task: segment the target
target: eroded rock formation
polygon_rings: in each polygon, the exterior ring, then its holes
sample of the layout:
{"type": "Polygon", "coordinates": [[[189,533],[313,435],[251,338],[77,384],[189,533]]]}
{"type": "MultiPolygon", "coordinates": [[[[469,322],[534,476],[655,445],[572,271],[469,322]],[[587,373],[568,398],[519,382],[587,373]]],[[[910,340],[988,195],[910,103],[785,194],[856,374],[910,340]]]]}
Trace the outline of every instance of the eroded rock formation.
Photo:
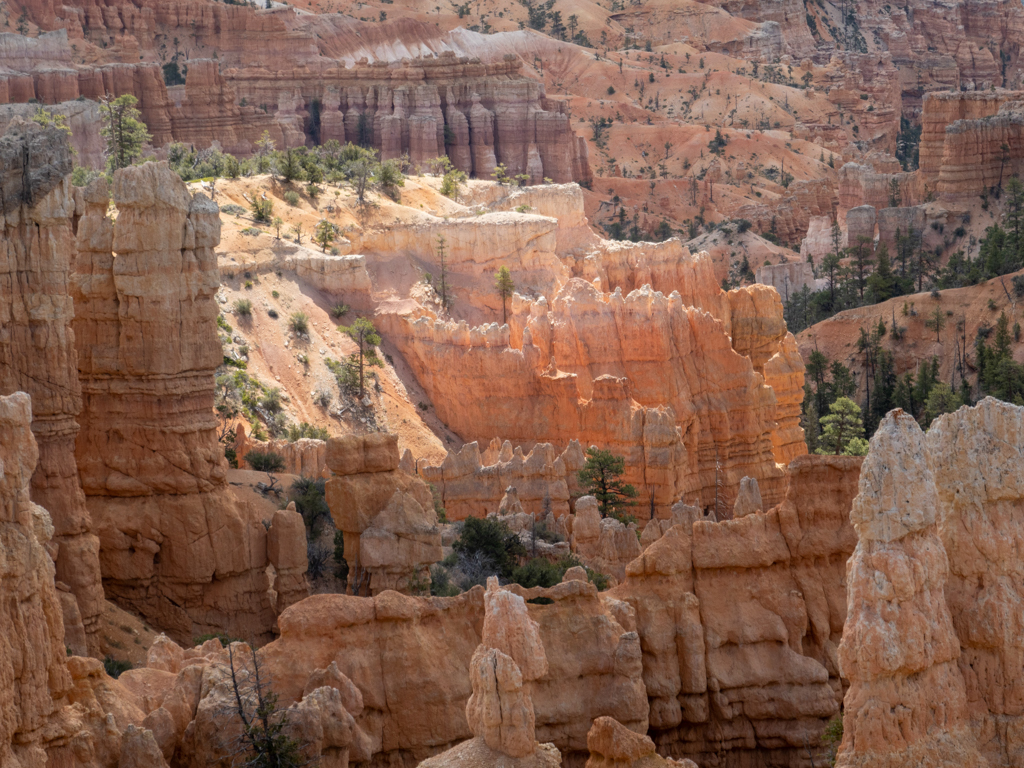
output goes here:
{"type": "Polygon", "coordinates": [[[935,480],[938,532],[948,556],[949,567],[944,594],[961,649],[958,664],[964,679],[969,727],[990,766],[1022,766],[1020,727],[1024,714],[1019,667],[1021,606],[1020,560],[1012,544],[1024,524],[1024,409],[988,397],[973,408],[965,408],[934,421],[926,437],[929,467],[935,480]]]}
{"type": "MultiPolygon", "coordinates": [[[[719,311],[734,332],[731,338],[712,315],[686,304],[677,291],[668,296],[644,286],[625,295],[619,290],[605,294],[581,278],[569,280],[549,304],[544,298],[523,307],[521,345],[514,342],[507,329],[493,325],[477,328],[387,312],[380,315],[447,425],[467,440],[484,441],[496,433],[527,448],[542,440],[565,446],[572,440],[604,446],[626,457],[626,479],[637,487],[645,503],[653,494],[655,507],[667,518],[671,504],[683,497],[704,506],[715,503],[716,472],[729,504],[743,475],[757,478],[770,505],[782,498],[782,471],[776,466],[772,437],[778,415],[776,398],[750,359],[732,349],[736,343],[763,366],[772,351],[762,323],[742,323],[755,315],[733,310],[734,298],[718,292],[719,311]]],[[[773,299],[782,319],[777,293],[762,287],[773,299]]],[[[794,418],[791,401],[784,412],[788,421],[794,418]]],[[[789,435],[778,442],[798,448],[789,435]]],[[[780,322],[775,344],[786,335],[780,322]]]]}
{"type": "Polygon", "coordinates": [[[166,163],[152,163],[115,172],[113,198],[119,214],[115,223],[107,215],[109,193],[103,179],[76,193],[78,254],[72,292],[75,302],[75,338],[84,404],[77,446],[78,469],[101,544],[101,559],[106,594],[181,640],[221,628],[237,636],[265,637],[274,621],[266,573],[266,530],[256,509],[236,499],[226,483],[227,464],[215,430],[213,373],[222,360],[214,321],[217,311],[213,298],[218,285],[215,251],[221,226],[216,205],[201,194],[192,197],[166,163]]]}
{"type": "Polygon", "coordinates": [[[596,719],[587,737],[587,743],[590,754],[585,768],[670,768],[675,765],[684,768],[696,768],[696,764],[691,760],[685,759],[678,761],[663,758],[656,754],[654,742],[646,736],[631,731],[613,718],[603,717],[596,719]]]}
{"type": "MultiPolygon", "coordinates": [[[[17,120],[0,141],[0,259],[0,395],[22,390],[32,395],[34,432],[41,454],[32,479],[32,499],[50,511],[55,533],[50,545],[56,564],[58,580],[70,587],[67,620],[72,626],[77,613],[90,646],[95,646],[97,625],[103,599],[99,561],[99,543],[86,505],[75,462],[75,444],[82,401],[72,320],[75,310],[70,288],[74,237],[71,220],[75,205],[69,178],[73,161],[65,134],[53,127],[44,129],[32,122],[17,120]]],[[[76,652],[84,654],[88,649],[76,647],[76,652]]]]}
{"type": "Polygon", "coordinates": [[[958,667],[960,645],[944,593],[949,562],[936,526],[939,504],[924,435],[914,418],[897,409],[886,416],[871,440],[871,449],[865,461],[851,515],[859,540],[849,564],[848,620],[839,650],[839,663],[851,686],[846,696],[843,740],[837,760],[837,766],[903,766],[911,764],[942,766],[984,766],[969,719],[964,679],[958,667]]]}
{"type": "Polygon", "coordinates": [[[349,591],[354,594],[377,594],[384,590],[409,591],[414,584],[430,584],[429,566],[442,559],[441,542],[431,491],[419,477],[409,474],[399,467],[398,442],[395,434],[372,433],[333,438],[327,442],[327,465],[335,476],[326,483],[326,498],[336,525],[343,533],[346,558],[350,568],[349,591]]]}
{"type": "Polygon", "coordinates": [[[0,595],[0,710],[0,763],[7,768],[42,768],[49,765],[71,765],[93,768],[136,765],[140,768],[166,768],[162,762],[131,763],[137,754],[148,754],[149,738],[131,729],[141,724],[144,715],[124,688],[105,674],[101,661],[72,655],[66,647],[61,604],[54,582],[54,564],[48,551],[55,529],[46,510],[30,500],[31,481],[40,455],[30,426],[34,417],[29,395],[19,392],[0,398],[0,542],[0,595]]]}
{"type": "Polygon", "coordinates": [[[294,441],[283,439],[270,440],[266,442],[255,440],[245,433],[244,425],[239,424],[236,429],[234,446],[239,467],[244,466],[245,456],[252,450],[268,451],[279,454],[285,462],[285,473],[311,478],[330,477],[326,461],[327,451],[326,441],[310,438],[304,438],[294,441]]]}
{"type": "Polygon", "coordinates": [[[571,441],[566,449],[559,455],[549,443],[537,443],[525,457],[520,447],[513,448],[511,443],[494,438],[482,456],[477,443],[466,444],[456,453],[450,452],[438,467],[421,460],[416,471],[439,492],[448,520],[461,520],[469,516],[484,517],[498,509],[507,488],[514,487],[523,512],[536,515],[549,511],[556,516],[568,514],[570,498],[579,491],[576,473],[585,465],[585,456],[577,440],[571,441]]]}
{"type": "Polygon", "coordinates": [[[0,81],[0,103],[37,101],[46,104],[134,94],[157,147],[176,140],[205,149],[215,142],[232,154],[249,155],[265,130],[280,148],[336,140],[374,146],[385,160],[407,154],[415,165],[448,153],[455,167],[486,179],[499,163],[539,184],[545,177],[561,182],[590,180],[586,143],[572,131],[566,102],[546,97],[543,84],[524,77],[518,56],[487,64],[446,50],[436,57],[406,59],[396,68],[385,62],[345,61],[347,24],[330,16],[298,16],[289,8],[263,13],[246,5],[200,4],[201,13],[182,5],[159,12],[127,2],[110,5],[106,14],[94,8],[28,3],[28,10],[44,30],[57,30],[33,39],[6,33],[0,40],[0,59],[6,66],[0,81]],[[129,56],[126,63],[87,66],[75,61],[75,49],[69,39],[99,34],[115,28],[125,44],[150,54],[129,56]],[[185,85],[166,86],[155,37],[191,39],[197,55],[189,56],[185,85]],[[294,67],[266,67],[273,48],[279,46],[278,61],[294,62],[294,67]]]}
{"type": "Polygon", "coordinates": [[[724,749],[739,763],[755,754],[772,754],[772,760],[796,762],[805,759],[805,743],[815,743],[827,719],[837,713],[842,694],[836,651],[846,616],[844,578],[846,561],[856,542],[848,517],[861,462],[858,458],[802,456],[792,462],[786,500],[771,510],[720,523],[698,521],[670,528],[626,568],[626,580],[609,595],[632,606],[643,651],[643,677],[650,702],[650,734],[663,755],[692,758],[700,765],[724,749]]]}
{"type": "Polygon", "coordinates": [[[529,616],[523,597],[498,589],[497,578],[488,579],[482,639],[470,662],[470,675],[473,692],[466,706],[466,717],[474,738],[422,763],[427,768],[446,766],[476,766],[496,763],[513,766],[549,766],[555,768],[561,764],[561,756],[553,744],[538,744],[535,735],[535,715],[532,694],[532,683],[547,673],[548,665],[538,626],[529,616]]]}

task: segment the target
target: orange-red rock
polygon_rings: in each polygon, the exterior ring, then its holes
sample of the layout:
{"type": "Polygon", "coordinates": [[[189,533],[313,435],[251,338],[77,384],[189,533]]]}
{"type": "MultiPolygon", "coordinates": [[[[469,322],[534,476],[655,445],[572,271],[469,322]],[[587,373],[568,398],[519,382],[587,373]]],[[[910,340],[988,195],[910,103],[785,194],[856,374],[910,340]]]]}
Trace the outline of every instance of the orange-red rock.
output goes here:
{"type": "Polygon", "coordinates": [[[859,491],[850,516],[860,540],[848,566],[848,620],[839,650],[839,663],[851,686],[846,694],[843,739],[837,759],[837,766],[903,766],[911,764],[942,766],[985,766],[969,718],[964,679],[958,667],[960,646],[944,593],[949,561],[936,527],[938,499],[924,434],[914,418],[898,409],[885,416],[871,441],[871,447],[862,469],[859,491]]]}
{"type": "Polygon", "coordinates": [[[800,760],[804,743],[815,743],[828,718],[837,712],[842,691],[835,650],[845,621],[844,563],[854,546],[854,531],[847,521],[861,459],[802,455],[790,464],[790,483],[784,503],[769,511],[719,523],[699,521],[670,528],[626,568],[626,581],[609,593],[632,606],[643,651],[643,676],[650,703],[650,732],[664,755],[691,757],[701,765],[725,748],[738,762],[769,751],[776,760],[800,760]]]}
{"type": "Polygon", "coordinates": [[[70,588],[67,616],[73,627],[77,613],[79,631],[84,630],[90,649],[98,648],[96,636],[103,597],[98,556],[99,545],[79,481],[74,455],[82,402],[72,321],[75,310],[70,288],[74,236],[71,221],[75,206],[68,178],[73,160],[64,134],[54,128],[44,129],[32,122],[17,120],[0,140],[0,227],[0,287],[0,391],[3,395],[22,390],[32,395],[33,429],[41,454],[32,479],[32,500],[49,509],[55,530],[51,553],[56,561],[57,579],[70,588]]]}
{"type": "Polygon", "coordinates": [[[84,403],[77,449],[78,468],[101,543],[101,562],[107,594],[181,640],[218,629],[242,636],[266,637],[274,621],[266,573],[266,532],[259,511],[236,500],[226,483],[226,464],[213,413],[214,371],[223,359],[216,335],[214,295],[218,282],[214,252],[221,231],[216,206],[203,195],[192,196],[166,163],[152,163],[115,172],[113,196],[119,212],[115,223],[107,217],[108,191],[102,179],[81,192],[77,239],[76,272],[72,289],[76,307],[75,338],[84,403]]]}

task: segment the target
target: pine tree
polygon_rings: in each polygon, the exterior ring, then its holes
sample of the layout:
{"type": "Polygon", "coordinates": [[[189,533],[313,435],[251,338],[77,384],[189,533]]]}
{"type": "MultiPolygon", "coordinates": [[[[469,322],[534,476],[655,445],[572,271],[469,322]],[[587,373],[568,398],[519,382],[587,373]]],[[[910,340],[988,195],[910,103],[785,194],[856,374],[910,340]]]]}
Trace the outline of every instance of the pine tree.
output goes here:
{"type": "Polygon", "coordinates": [[[602,450],[592,446],[586,450],[586,464],[578,473],[579,482],[586,492],[597,499],[602,517],[612,516],[624,522],[628,516],[625,511],[634,505],[637,492],[633,486],[622,482],[621,477],[625,469],[624,457],[616,456],[607,450],[602,450]]]}
{"type": "Polygon", "coordinates": [[[146,124],[141,120],[141,114],[136,107],[139,99],[129,94],[113,99],[106,97],[101,100],[101,112],[105,123],[101,130],[101,135],[106,141],[107,166],[110,172],[130,166],[141,157],[142,147],[153,138],[148,132],[146,124]]]}
{"type": "Polygon", "coordinates": [[[868,303],[880,303],[896,295],[895,286],[896,281],[892,269],[887,246],[881,243],[876,254],[876,268],[868,277],[866,283],[868,294],[868,303]]]}
{"type": "Polygon", "coordinates": [[[822,432],[818,454],[847,455],[866,455],[868,444],[864,437],[864,430],[860,408],[849,398],[843,397],[836,400],[830,408],[829,414],[821,419],[822,432]]]}
{"type": "Polygon", "coordinates": [[[438,235],[436,249],[436,253],[440,268],[440,280],[438,286],[440,293],[442,307],[446,310],[450,308],[450,300],[448,288],[447,273],[447,261],[448,251],[446,238],[442,235],[438,235]]]}
{"type": "Polygon", "coordinates": [[[926,323],[927,328],[935,330],[936,334],[936,342],[940,341],[940,334],[946,324],[945,315],[939,304],[936,304],[926,323]]]}
{"type": "Polygon", "coordinates": [[[953,390],[947,383],[937,383],[930,392],[924,408],[924,427],[929,428],[934,419],[941,415],[954,412],[964,404],[962,394],[953,390]]]}
{"type": "Polygon", "coordinates": [[[355,365],[358,370],[359,397],[365,396],[365,386],[364,371],[367,366],[380,367],[382,363],[376,352],[376,348],[381,342],[381,338],[371,321],[365,318],[358,318],[349,327],[340,327],[339,330],[349,335],[358,347],[357,353],[352,356],[356,358],[355,365]]]}
{"type": "Polygon", "coordinates": [[[503,316],[503,325],[507,323],[507,301],[513,294],[515,286],[509,270],[506,266],[501,266],[495,276],[495,286],[502,300],[503,316]]]}
{"type": "Polygon", "coordinates": [[[850,250],[852,258],[852,264],[860,299],[863,301],[870,266],[873,260],[871,250],[871,239],[864,236],[858,236],[856,245],[850,250]]]}
{"type": "Polygon", "coordinates": [[[336,230],[335,225],[325,219],[321,219],[316,226],[314,237],[314,241],[321,246],[323,252],[326,253],[327,248],[334,240],[336,236],[336,230]]]}

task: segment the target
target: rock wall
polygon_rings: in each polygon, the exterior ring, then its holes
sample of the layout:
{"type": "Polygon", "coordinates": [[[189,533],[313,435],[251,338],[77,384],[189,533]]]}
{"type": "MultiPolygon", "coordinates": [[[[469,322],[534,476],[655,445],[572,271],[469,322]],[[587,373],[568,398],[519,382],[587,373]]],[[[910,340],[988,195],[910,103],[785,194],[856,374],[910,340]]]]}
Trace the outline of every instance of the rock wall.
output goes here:
{"type": "Polygon", "coordinates": [[[726,754],[724,765],[770,764],[809,765],[806,744],[815,744],[827,720],[837,712],[843,692],[835,654],[846,616],[844,578],[847,559],[856,541],[848,516],[855,492],[861,459],[842,457],[800,456],[789,465],[789,488],[784,503],[770,510],[719,523],[700,521],[671,528],[626,569],[626,582],[609,592],[634,610],[643,653],[643,677],[650,702],[650,733],[662,755],[693,758],[699,765],[712,764],[726,754]]]}
{"type": "MultiPolygon", "coordinates": [[[[900,204],[905,205],[912,205],[923,199],[923,185],[920,181],[924,174],[919,174],[919,178],[915,178],[914,174],[891,170],[881,171],[867,163],[848,162],[843,165],[839,172],[839,212],[844,219],[849,210],[860,206],[869,205],[879,210],[890,207],[892,190],[892,180],[896,179],[900,192],[900,204]]],[[[930,189],[935,190],[935,184],[932,183],[930,189]]]]}
{"type": "Polygon", "coordinates": [[[264,442],[256,440],[245,434],[244,425],[240,424],[237,426],[234,446],[239,467],[244,467],[245,456],[252,450],[268,451],[276,453],[285,460],[285,473],[310,478],[326,478],[331,476],[326,464],[327,449],[326,441],[310,438],[303,438],[293,442],[285,439],[275,439],[264,442]]]}
{"type": "Polygon", "coordinates": [[[507,328],[438,322],[425,314],[416,319],[384,309],[378,318],[433,401],[439,417],[465,440],[483,442],[497,433],[527,449],[538,442],[596,444],[626,457],[627,479],[639,489],[643,505],[652,495],[660,516],[668,517],[671,505],[682,498],[703,507],[717,502],[730,505],[742,476],[757,477],[768,503],[777,503],[783,495],[782,473],[775,463],[771,435],[777,424],[776,397],[747,357],[733,350],[733,342],[763,358],[771,334],[785,335],[784,327],[768,329],[745,310],[732,315],[730,299],[720,311],[735,327],[733,339],[713,316],[686,304],[676,291],[670,297],[646,287],[630,292],[603,293],[582,279],[572,279],[552,298],[523,305],[511,324],[522,323],[521,346],[512,342],[507,328]]]}
{"type": "Polygon", "coordinates": [[[776,399],[776,426],[771,435],[774,456],[777,464],[787,465],[799,456],[806,454],[807,449],[801,421],[804,392],[804,365],[794,336],[788,332],[777,352],[765,363],[763,372],[766,384],[773,389],[776,399]]]}
{"type": "Polygon", "coordinates": [[[1024,409],[988,397],[973,408],[965,408],[936,420],[927,433],[928,465],[935,482],[938,534],[948,556],[949,569],[943,594],[960,644],[958,667],[963,677],[969,728],[990,766],[1024,766],[1021,733],[1024,711],[1019,666],[1021,634],[1017,629],[1021,620],[1021,564],[1012,544],[1024,526],[1024,409]]]}
{"type": "Polygon", "coordinates": [[[778,201],[771,205],[764,203],[749,203],[739,207],[732,216],[750,220],[758,233],[768,233],[773,225],[781,243],[794,244],[800,242],[807,232],[813,217],[834,214],[837,202],[834,181],[827,178],[800,180],[792,182],[778,201]]]}
{"type": "Polygon", "coordinates": [[[464,445],[458,453],[449,452],[440,466],[432,466],[425,460],[419,460],[416,472],[439,493],[448,519],[455,521],[471,516],[483,517],[496,512],[508,486],[515,486],[523,511],[529,514],[544,515],[546,505],[557,518],[570,512],[570,500],[579,490],[576,474],[586,464],[583,450],[575,439],[560,455],[549,443],[537,443],[525,457],[520,447],[513,448],[510,442],[494,438],[482,457],[476,442],[464,445]]]}
{"type": "Polygon", "coordinates": [[[888,51],[897,67],[903,95],[903,109],[907,117],[916,118],[921,112],[922,100],[940,91],[987,91],[991,85],[999,86],[1016,79],[1020,72],[1020,61],[1016,42],[1024,32],[1024,11],[1012,2],[977,2],[973,0],[952,6],[935,0],[915,0],[904,7],[886,9],[883,1],[869,0],[856,9],[861,32],[866,38],[873,38],[879,49],[888,51]]]}
{"type": "MultiPolygon", "coordinates": [[[[913,764],[941,766],[984,766],[969,717],[967,690],[958,664],[960,644],[944,592],[949,562],[935,522],[942,513],[924,434],[914,419],[897,408],[885,417],[871,440],[851,516],[859,541],[848,566],[848,622],[839,650],[839,665],[851,684],[845,700],[844,731],[836,766],[903,766],[913,764]]],[[[948,482],[951,487],[970,470],[958,466],[948,482]]],[[[960,624],[962,631],[973,632],[973,628],[960,624]]],[[[934,456],[943,463],[950,459],[934,456]]]]}
{"type": "MultiPolygon", "coordinates": [[[[311,670],[334,662],[361,690],[366,709],[357,721],[373,740],[373,765],[417,762],[472,736],[464,711],[472,690],[469,665],[483,634],[484,610],[483,589],[476,588],[455,598],[414,598],[387,591],[371,599],[319,594],[292,607],[280,617],[281,637],[264,649],[268,667],[284,700],[297,698],[311,670]]],[[[525,590],[512,584],[509,589],[529,601],[542,596],[553,602],[546,604],[527,603],[530,618],[539,625],[540,639],[547,650],[548,670],[531,683],[537,742],[553,742],[564,755],[586,756],[586,734],[594,718],[608,714],[640,732],[646,728],[647,703],[640,675],[640,650],[637,635],[619,623],[629,618],[601,599],[592,584],[573,580],[548,589],[525,590]]]]}
{"type": "Polygon", "coordinates": [[[249,155],[265,130],[280,148],[335,139],[374,146],[385,160],[408,154],[414,165],[448,153],[455,167],[486,179],[500,162],[513,174],[528,173],[535,184],[547,177],[557,182],[590,181],[586,143],[572,131],[566,102],[547,98],[543,84],[522,76],[519,58],[487,64],[446,51],[436,57],[404,59],[398,68],[363,58],[353,67],[338,59],[344,47],[330,41],[350,31],[333,28],[334,19],[298,18],[289,8],[266,14],[247,7],[210,3],[154,9],[127,3],[111,4],[106,13],[64,6],[60,21],[51,6],[29,3],[28,11],[44,29],[64,28],[33,38],[10,34],[0,35],[0,60],[7,70],[0,78],[0,104],[36,101],[46,105],[129,93],[139,98],[139,108],[157,147],[174,140],[204,148],[215,142],[232,154],[249,155]],[[76,64],[68,37],[88,37],[110,28],[146,53],[119,59],[133,62],[87,66],[76,64]],[[155,35],[191,41],[185,86],[165,86],[156,44],[155,35]],[[294,62],[294,67],[267,68],[273,48],[282,47],[279,61],[294,62]]]}
{"type": "Polygon", "coordinates": [[[40,732],[57,709],[52,699],[71,688],[71,680],[67,670],[61,607],[54,584],[54,565],[44,547],[53,529],[46,511],[30,501],[30,480],[36,469],[39,453],[30,428],[33,416],[30,398],[23,392],[0,397],[0,423],[4,436],[0,449],[3,470],[0,479],[0,549],[5,565],[0,577],[0,593],[6,597],[0,604],[0,621],[5,629],[0,636],[0,762],[4,765],[42,765],[46,758],[40,732]]]}
{"type": "Polygon", "coordinates": [[[783,302],[788,301],[791,295],[801,291],[806,285],[811,291],[815,291],[815,279],[812,265],[803,260],[798,262],[787,262],[774,265],[763,265],[757,268],[755,275],[755,282],[773,287],[778,291],[783,302]]]}
{"type": "Polygon", "coordinates": [[[337,528],[343,533],[345,556],[349,566],[348,589],[350,594],[376,595],[385,590],[418,591],[430,585],[429,567],[442,559],[441,538],[430,490],[422,480],[400,468],[397,438],[394,434],[371,433],[333,438],[328,441],[326,462],[333,475],[326,485],[326,500],[337,528]]]}
{"type": "Polygon", "coordinates": [[[1005,177],[1019,172],[1024,154],[1021,135],[1022,115],[1020,102],[1024,95],[1021,91],[998,89],[994,91],[959,93],[931,92],[924,100],[921,122],[922,130],[919,152],[921,185],[949,200],[969,198],[998,183],[1000,172],[1005,177]]]}
{"type": "MultiPolygon", "coordinates": [[[[75,463],[75,441],[80,427],[76,419],[82,407],[74,334],[71,326],[74,310],[70,289],[70,276],[74,237],[71,220],[75,207],[68,178],[73,160],[63,132],[17,119],[0,140],[0,226],[0,328],[0,395],[22,390],[32,395],[33,427],[41,457],[32,479],[32,499],[50,510],[54,527],[53,551],[58,579],[70,588],[78,609],[68,611],[69,624],[77,611],[92,647],[103,599],[98,553],[99,545],[80,484],[75,463]]],[[[84,655],[86,648],[74,648],[84,655]]]]}
{"type": "Polygon", "coordinates": [[[29,395],[19,392],[0,398],[0,430],[5,437],[0,443],[0,577],[0,666],[0,765],[12,768],[43,768],[56,765],[80,768],[167,768],[162,758],[137,761],[140,740],[152,739],[152,733],[134,731],[144,717],[131,695],[118,682],[107,677],[99,660],[71,655],[65,644],[65,630],[52,557],[54,527],[46,510],[30,500],[31,481],[40,455],[30,426],[34,418],[29,395]]]}
{"type": "Polygon", "coordinates": [[[220,240],[217,207],[201,194],[193,197],[165,163],[152,163],[115,172],[113,198],[118,210],[116,223],[107,216],[108,191],[102,179],[81,191],[78,207],[76,272],[72,289],[76,310],[74,328],[84,405],[77,447],[77,465],[100,540],[104,584],[108,597],[143,615],[156,626],[185,641],[209,631],[225,630],[236,636],[266,637],[275,617],[267,592],[266,532],[257,510],[236,501],[226,482],[226,462],[215,432],[213,373],[222,360],[216,335],[214,295],[218,286],[214,249],[220,240]]]}
{"type": "Polygon", "coordinates": [[[902,97],[899,73],[888,52],[874,53],[858,53],[851,51],[835,52],[820,79],[827,93],[827,99],[840,110],[841,120],[859,127],[855,135],[862,150],[877,149],[892,155],[895,151],[902,113],[902,97]],[[862,94],[869,98],[862,99],[862,94]]]}

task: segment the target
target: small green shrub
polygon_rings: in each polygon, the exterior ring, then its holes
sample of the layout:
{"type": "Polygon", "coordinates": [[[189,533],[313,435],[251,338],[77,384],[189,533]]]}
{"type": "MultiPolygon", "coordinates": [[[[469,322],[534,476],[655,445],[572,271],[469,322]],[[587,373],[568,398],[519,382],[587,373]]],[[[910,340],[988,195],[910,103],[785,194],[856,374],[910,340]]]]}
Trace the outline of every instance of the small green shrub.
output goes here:
{"type": "Polygon", "coordinates": [[[248,299],[239,299],[234,302],[233,307],[235,313],[242,317],[251,317],[252,313],[252,302],[248,299]]]}
{"type": "Polygon", "coordinates": [[[282,472],[285,468],[285,463],[283,457],[278,453],[271,451],[252,450],[246,454],[245,461],[254,471],[269,472],[282,472]]]}
{"type": "Polygon", "coordinates": [[[505,523],[493,518],[483,519],[471,517],[464,522],[461,536],[453,544],[454,550],[462,555],[482,555],[492,562],[497,573],[507,579],[511,577],[516,566],[518,558],[526,555],[526,550],[519,538],[505,523]]]}
{"type": "Polygon", "coordinates": [[[193,638],[193,646],[198,647],[211,640],[216,639],[220,641],[222,646],[226,647],[234,643],[241,641],[237,638],[232,637],[223,632],[214,632],[212,633],[206,633],[193,638]]]}
{"type": "Polygon", "coordinates": [[[343,303],[340,303],[333,306],[330,310],[330,314],[334,319],[338,319],[344,316],[350,309],[348,305],[343,303]]]}
{"type": "Polygon", "coordinates": [[[133,668],[132,662],[125,660],[119,660],[107,655],[103,661],[105,672],[112,678],[117,679],[123,673],[133,668]]]}
{"type": "Polygon", "coordinates": [[[295,334],[308,334],[309,327],[308,324],[308,315],[300,311],[292,314],[289,319],[289,327],[295,334]]]}
{"type": "Polygon", "coordinates": [[[286,203],[290,206],[294,207],[298,206],[300,201],[300,197],[298,193],[294,191],[289,191],[284,193],[283,198],[286,203]]]}

